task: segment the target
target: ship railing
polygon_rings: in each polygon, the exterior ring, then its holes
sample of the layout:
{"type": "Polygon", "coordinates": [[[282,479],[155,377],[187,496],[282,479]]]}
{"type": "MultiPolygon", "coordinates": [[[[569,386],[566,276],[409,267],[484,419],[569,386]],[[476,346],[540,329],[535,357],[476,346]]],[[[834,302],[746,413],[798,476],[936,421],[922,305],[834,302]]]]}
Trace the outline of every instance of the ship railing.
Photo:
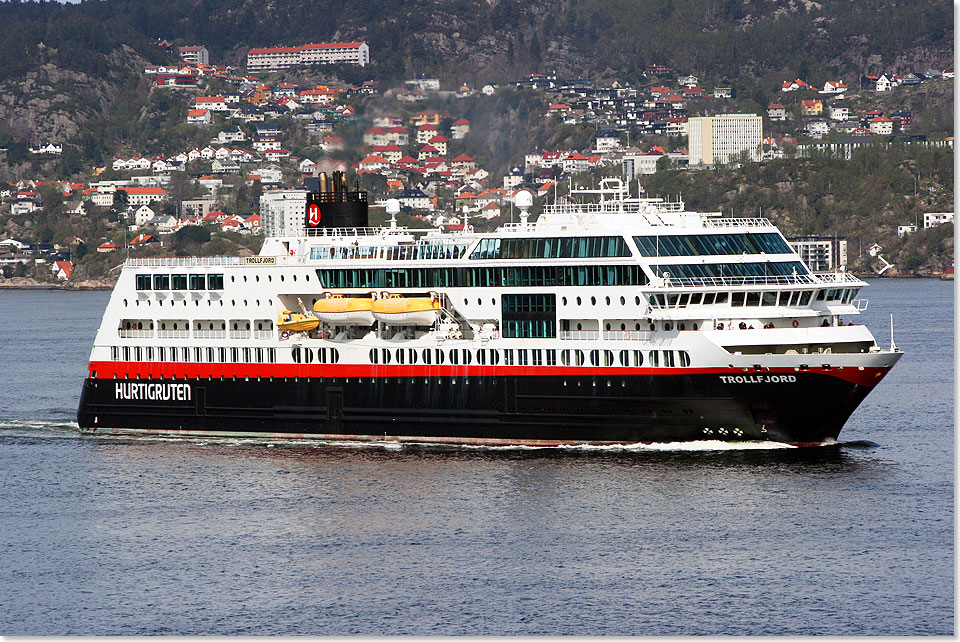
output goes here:
{"type": "Polygon", "coordinates": [[[155,332],[151,329],[121,329],[118,328],[119,338],[153,338],[155,332]]]}
{"type": "Polygon", "coordinates": [[[162,329],[157,331],[157,338],[190,339],[190,331],[185,329],[183,330],[178,329],[176,330],[162,329]]]}
{"type": "Polygon", "coordinates": [[[854,275],[844,272],[831,272],[829,273],[821,273],[815,274],[822,284],[863,284],[863,281],[854,275]]]}
{"type": "Polygon", "coordinates": [[[671,276],[663,279],[664,287],[702,287],[762,285],[817,285],[821,282],[812,275],[799,275],[792,275],[738,276],[714,277],[707,276],[697,277],[679,277],[671,276]]]}
{"type": "Polygon", "coordinates": [[[601,203],[564,203],[544,205],[544,214],[550,215],[555,214],[563,214],[567,215],[596,213],[607,214],[630,213],[646,212],[653,213],[678,212],[685,211],[683,202],[641,201],[625,201],[612,200],[601,203]]]}
{"type": "Polygon", "coordinates": [[[272,330],[254,330],[254,338],[259,339],[269,339],[273,338],[274,334],[272,330]]]}
{"type": "Polygon", "coordinates": [[[221,339],[226,338],[226,330],[205,330],[197,329],[193,331],[194,333],[194,338],[203,339],[221,339]]]}
{"type": "Polygon", "coordinates": [[[251,336],[251,330],[229,330],[229,337],[232,339],[249,339],[251,336]]]}
{"type": "Polygon", "coordinates": [[[596,340],[600,339],[601,333],[598,331],[586,331],[580,330],[578,331],[559,331],[559,338],[562,340],[596,340]]]}
{"type": "Polygon", "coordinates": [[[244,264],[244,257],[236,256],[213,256],[209,257],[159,257],[131,258],[126,260],[125,266],[130,267],[185,267],[208,266],[232,266],[244,264]]]}
{"type": "Polygon", "coordinates": [[[703,226],[713,228],[736,227],[775,227],[767,218],[729,218],[717,217],[715,218],[707,218],[703,220],[703,226]]]}
{"type": "Polygon", "coordinates": [[[623,340],[632,341],[647,341],[651,338],[651,333],[646,331],[637,331],[626,330],[622,331],[603,331],[603,339],[609,341],[619,341],[623,340]]]}
{"type": "Polygon", "coordinates": [[[393,231],[413,232],[415,231],[426,232],[431,230],[421,230],[395,229],[376,227],[359,227],[355,228],[347,227],[342,228],[305,228],[306,236],[313,237],[342,237],[365,236],[380,236],[393,231]]]}

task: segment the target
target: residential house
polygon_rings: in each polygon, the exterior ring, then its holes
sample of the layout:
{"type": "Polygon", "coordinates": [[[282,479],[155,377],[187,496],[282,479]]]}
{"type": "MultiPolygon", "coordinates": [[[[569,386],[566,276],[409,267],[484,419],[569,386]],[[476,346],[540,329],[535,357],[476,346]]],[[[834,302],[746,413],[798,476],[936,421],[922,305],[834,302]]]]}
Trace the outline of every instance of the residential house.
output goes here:
{"type": "Polygon", "coordinates": [[[821,114],[823,109],[823,103],[819,100],[816,99],[812,100],[801,100],[801,116],[817,116],[821,114]]]}
{"type": "Polygon", "coordinates": [[[825,82],[823,88],[819,93],[824,94],[840,94],[847,91],[847,86],[841,81],[829,81],[825,82]]]}
{"type": "Polygon", "coordinates": [[[829,105],[829,116],[831,120],[842,121],[850,119],[849,108],[843,105],[829,105]]]}
{"type": "Polygon", "coordinates": [[[953,223],[954,219],[954,212],[942,212],[938,213],[924,213],[923,218],[923,225],[924,229],[934,227],[948,223],[953,223]]]}
{"type": "Polygon", "coordinates": [[[893,120],[883,116],[879,116],[869,121],[869,128],[872,133],[878,135],[891,135],[893,132],[893,120]]]}
{"type": "Polygon", "coordinates": [[[892,75],[884,74],[877,79],[876,84],[876,92],[882,92],[889,91],[893,89],[897,86],[897,82],[892,75]]]}
{"type": "Polygon", "coordinates": [[[71,261],[55,261],[51,267],[53,272],[57,279],[62,280],[68,280],[72,274],[73,264],[71,261]]]}
{"type": "Polygon", "coordinates": [[[470,129],[470,121],[464,118],[459,118],[451,124],[451,137],[456,140],[463,139],[470,129]]]}
{"type": "Polygon", "coordinates": [[[417,144],[426,144],[430,139],[439,134],[438,126],[429,123],[425,123],[417,126],[417,135],[416,140],[417,144]]]}
{"type": "Polygon", "coordinates": [[[422,190],[414,188],[409,188],[402,191],[397,198],[403,207],[407,207],[418,210],[434,211],[436,204],[436,197],[425,194],[422,190]]]}
{"type": "Polygon", "coordinates": [[[211,111],[217,111],[224,112],[232,110],[226,103],[224,96],[197,96],[195,99],[195,109],[207,109],[211,111]]]}
{"type": "Polygon", "coordinates": [[[139,227],[145,225],[156,216],[156,212],[147,205],[142,205],[135,208],[131,206],[128,210],[128,216],[133,222],[135,226],[139,227]]]}
{"type": "Polygon", "coordinates": [[[806,123],[805,129],[808,135],[813,138],[821,138],[829,133],[829,127],[826,121],[820,120],[814,120],[806,123]]]}

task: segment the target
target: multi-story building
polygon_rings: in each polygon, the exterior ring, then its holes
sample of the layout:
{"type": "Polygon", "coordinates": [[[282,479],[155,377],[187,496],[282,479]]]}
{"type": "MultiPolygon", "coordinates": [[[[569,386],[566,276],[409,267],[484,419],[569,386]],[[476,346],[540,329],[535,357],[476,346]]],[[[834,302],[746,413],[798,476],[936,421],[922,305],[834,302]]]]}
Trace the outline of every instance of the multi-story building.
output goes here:
{"type": "Polygon", "coordinates": [[[247,64],[247,70],[282,69],[300,65],[342,63],[364,66],[370,62],[369,46],[364,42],[351,42],[347,43],[317,43],[291,47],[255,48],[248,51],[247,64]]]}
{"type": "Polygon", "coordinates": [[[264,232],[267,236],[276,236],[281,237],[302,235],[303,231],[306,208],[307,191],[303,189],[279,189],[264,192],[259,200],[261,221],[264,232]]]}
{"type": "Polygon", "coordinates": [[[722,164],[737,161],[742,153],[746,152],[751,161],[758,162],[762,157],[762,116],[749,114],[723,114],[713,117],[693,117],[688,120],[689,136],[689,166],[722,164]]]}
{"type": "Polygon", "coordinates": [[[952,223],[954,220],[954,212],[943,212],[939,213],[924,213],[923,222],[923,227],[925,229],[941,225],[947,223],[952,223]]]}
{"type": "Polygon", "coordinates": [[[178,47],[178,56],[185,62],[193,64],[209,64],[209,51],[202,45],[196,46],[184,46],[178,47]]]}
{"type": "Polygon", "coordinates": [[[847,263],[847,240],[842,238],[819,236],[808,236],[804,237],[787,238],[790,245],[810,268],[814,272],[829,272],[844,268],[847,263]]]}

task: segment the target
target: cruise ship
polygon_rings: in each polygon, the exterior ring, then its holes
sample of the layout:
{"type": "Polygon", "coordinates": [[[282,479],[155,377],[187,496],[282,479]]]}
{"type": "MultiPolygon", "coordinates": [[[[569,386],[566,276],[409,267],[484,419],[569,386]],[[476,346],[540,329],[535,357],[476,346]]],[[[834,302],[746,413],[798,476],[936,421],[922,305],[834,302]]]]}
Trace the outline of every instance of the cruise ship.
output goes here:
{"type": "Polygon", "coordinates": [[[847,273],[813,274],[767,218],[727,218],[716,212],[687,212],[682,201],[631,195],[628,183],[609,177],[593,189],[576,188],[529,221],[530,194],[518,193],[519,220],[491,232],[426,230],[368,226],[366,193],[349,190],[342,174],[321,178],[293,232],[266,238],[258,256],[127,259],[94,342],[77,415],[81,432],[95,434],[258,437],[325,440],[535,446],[698,441],[772,441],[803,445],[833,443],[852,412],[902,356],[897,347],[881,348],[868,328],[854,320],[868,302],[858,296],[866,283],[847,273]]]}

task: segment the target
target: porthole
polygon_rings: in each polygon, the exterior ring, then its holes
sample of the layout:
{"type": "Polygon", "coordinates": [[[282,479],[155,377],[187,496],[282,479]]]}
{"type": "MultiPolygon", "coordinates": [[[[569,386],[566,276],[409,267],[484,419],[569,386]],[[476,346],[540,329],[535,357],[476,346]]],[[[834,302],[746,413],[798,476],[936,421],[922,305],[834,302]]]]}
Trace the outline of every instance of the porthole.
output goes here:
{"type": "Polygon", "coordinates": [[[580,331],[582,330],[582,325],[583,324],[579,323],[577,325],[577,330],[580,331]]]}
{"type": "Polygon", "coordinates": [[[694,323],[692,327],[694,331],[698,330],[698,324],[696,323],[694,323]]]}
{"type": "Polygon", "coordinates": [[[650,331],[654,331],[655,329],[655,325],[654,323],[650,323],[649,326],[650,331]]]}
{"type": "Polygon", "coordinates": [[[607,323],[606,325],[606,329],[607,331],[611,331],[612,327],[610,323],[607,323]]]}
{"type": "Polygon", "coordinates": [[[640,298],[641,297],[637,296],[635,298],[635,303],[638,307],[640,304],[640,298]]]}
{"type": "Polygon", "coordinates": [[[255,277],[255,281],[258,282],[260,281],[260,279],[259,275],[256,275],[255,277]]]}
{"type": "Polygon", "coordinates": [[[620,299],[620,303],[621,305],[625,305],[625,297],[621,296],[620,299]]]}
{"type": "Polygon", "coordinates": [[[235,306],[236,304],[235,300],[231,300],[231,306],[235,306]]]}
{"type": "Polygon", "coordinates": [[[491,299],[491,304],[494,306],[496,306],[496,299],[494,298],[491,299]]]}
{"type": "Polygon", "coordinates": [[[468,304],[468,299],[466,298],[464,298],[463,303],[464,301],[464,305],[468,305],[469,303],[468,304]]]}
{"type": "Polygon", "coordinates": [[[679,330],[681,331],[685,331],[685,325],[684,323],[680,323],[679,326],[679,330]]]}
{"type": "Polygon", "coordinates": [[[667,331],[671,331],[672,329],[672,324],[668,323],[665,323],[664,326],[664,330],[667,331]]]}
{"type": "Polygon", "coordinates": [[[608,307],[611,303],[611,300],[609,296],[605,297],[605,302],[608,307]]]}
{"type": "Polygon", "coordinates": [[[566,297],[562,297],[562,303],[565,307],[567,304],[567,299],[566,297]]]}
{"type": "Polygon", "coordinates": [[[268,282],[271,282],[272,280],[272,275],[268,275],[268,282]]]}
{"type": "Polygon", "coordinates": [[[482,302],[480,298],[477,299],[478,305],[482,305],[482,302]]]}
{"type": "Polygon", "coordinates": [[[293,281],[296,282],[297,280],[297,276],[295,273],[292,277],[293,281]]]}
{"type": "Polygon", "coordinates": [[[124,306],[127,307],[128,305],[128,300],[126,299],[124,299],[124,306]]]}
{"type": "Polygon", "coordinates": [[[310,280],[310,276],[308,273],[305,277],[305,280],[309,282],[310,280]]]}
{"type": "Polygon", "coordinates": [[[576,302],[578,306],[582,305],[582,302],[581,297],[578,296],[576,299],[576,302]]]}
{"type": "Polygon", "coordinates": [[[248,306],[248,301],[246,300],[244,300],[243,303],[245,307],[248,306]]]}
{"type": "MultiPolygon", "coordinates": [[[[621,325],[621,331],[625,331],[626,325],[627,324],[623,323],[621,325]]],[[[640,327],[636,328],[639,329],[639,328],[640,327]]]]}
{"type": "Polygon", "coordinates": [[[235,276],[231,275],[231,282],[235,282],[235,276]]]}
{"type": "Polygon", "coordinates": [[[243,276],[243,281],[246,282],[247,282],[248,279],[246,275],[243,276]]]}
{"type": "Polygon", "coordinates": [[[591,305],[594,306],[596,305],[596,297],[591,296],[591,305]]]}
{"type": "Polygon", "coordinates": [[[284,275],[282,274],[281,273],[280,278],[280,279],[282,283],[285,279],[284,275]]]}

